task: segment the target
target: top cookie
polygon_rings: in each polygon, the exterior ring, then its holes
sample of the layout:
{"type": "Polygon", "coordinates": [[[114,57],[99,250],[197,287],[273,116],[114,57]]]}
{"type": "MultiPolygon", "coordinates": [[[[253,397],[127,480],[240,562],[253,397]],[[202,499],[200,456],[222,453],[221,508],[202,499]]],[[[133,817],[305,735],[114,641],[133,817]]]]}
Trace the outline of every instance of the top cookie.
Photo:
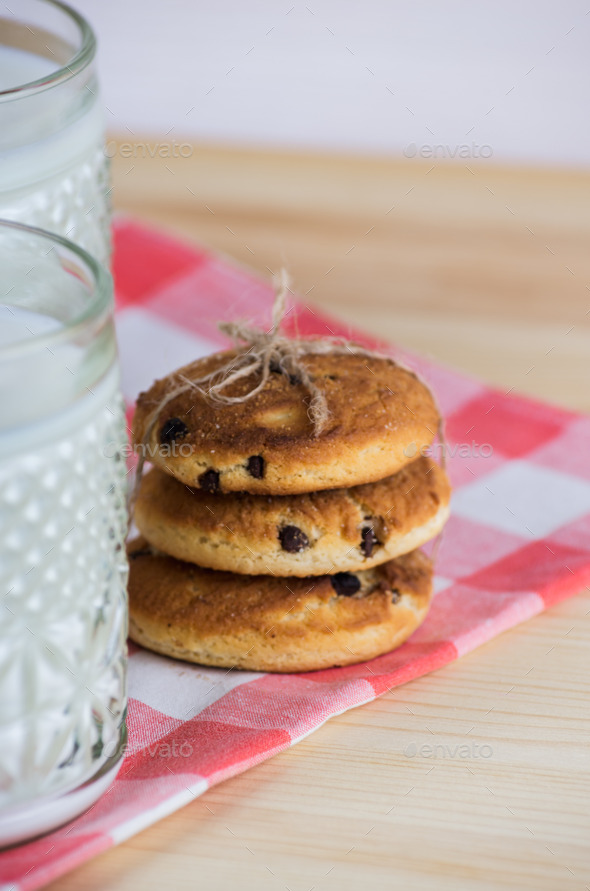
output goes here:
{"type": "MultiPolygon", "coordinates": [[[[146,434],[153,411],[180,376],[199,378],[225,365],[235,352],[229,351],[206,357],[157,382],[139,396],[133,424],[133,445],[145,451],[146,459],[192,487],[199,487],[210,493],[244,491],[256,494],[295,494],[372,482],[397,472],[433,441],[440,417],[430,391],[416,376],[389,359],[337,354],[307,355],[301,361],[325,395],[330,415],[323,432],[316,438],[308,414],[309,394],[299,381],[276,370],[260,393],[242,403],[219,404],[192,390],[170,400],[159,415],[147,440],[146,434]]],[[[231,397],[246,395],[258,381],[247,377],[231,385],[226,392],[231,397]]]]}

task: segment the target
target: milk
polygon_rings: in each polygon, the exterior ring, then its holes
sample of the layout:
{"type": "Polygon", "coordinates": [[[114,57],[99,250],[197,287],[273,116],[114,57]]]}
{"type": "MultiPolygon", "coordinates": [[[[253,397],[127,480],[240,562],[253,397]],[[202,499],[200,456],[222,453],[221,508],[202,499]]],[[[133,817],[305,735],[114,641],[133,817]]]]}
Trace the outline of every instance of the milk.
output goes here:
{"type": "Polygon", "coordinates": [[[52,303],[70,319],[83,307],[84,289],[77,275],[66,275],[54,252],[43,255],[24,239],[0,250],[0,329],[0,679],[0,846],[57,825],[94,801],[121,756],[125,738],[126,594],[127,569],[124,546],[126,530],[126,466],[120,455],[126,438],[112,321],[108,312],[98,315],[91,328],[71,336],[61,320],[34,307],[52,303]],[[68,794],[99,774],[95,787],[68,794]],[[5,293],[17,294],[21,305],[8,304],[5,293]],[[30,254],[32,272],[22,262],[30,254]]]}
{"type": "MultiPolygon", "coordinates": [[[[104,120],[95,79],[86,71],[67,82],[42,90],[33,91],[33,95],[14,93],[0,98],[0,217],[39,226],[67,237],[85,248],[103,262],[108,262],[110,252],[109,229],[110,209],[107,159],[104,152],[104,120]]],[[[0,91],[7,90],[53,74],[56,63],[29,52],[0,44],[0,91]]]]}
{"type": "Polygon", "coordinates": [[[45,77],[55,71],[55,65],[50,60],[26,51],[7,46],[0,46],[0,92],[17,88],[22,85],[45,77]]]}

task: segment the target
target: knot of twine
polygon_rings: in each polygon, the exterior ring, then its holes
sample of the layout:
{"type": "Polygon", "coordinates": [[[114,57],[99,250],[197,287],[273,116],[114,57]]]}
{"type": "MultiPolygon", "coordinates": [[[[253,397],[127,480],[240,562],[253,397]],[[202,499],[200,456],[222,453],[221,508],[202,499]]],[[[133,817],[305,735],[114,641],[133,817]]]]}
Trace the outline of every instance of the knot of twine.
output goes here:
{"type": "Polygon", "coordinates": [[[201,378],[190,380],[182,375],[177,376],[182,383],[175,395],[187,389],[195,389],[211,400],[226,404],[242,403],[248,401],[263,390],[272,372],[279,372],[303,386],[309,393],[308,416],[313,426],[314,436],[319,436],[324,429],[329,418],[329,411],[325,394],[315,383],[300,358],[307,354],[332,351],[340,345],[335,343],[327,351],[325,342],[293,339],[281,334],[281,325],[287,313],[287,299],[290,291],[287,271],[282,269],[276,282],[276,292],[272,310],[272,323],[269,331],[241,322],[220,322],[218,328],[231,339],[238,351],[226,364],[201,378]],[[225,391],[241,380],[250,377],[259,381],[249,390],[241,396],[230,396],[225,391]]]}
{"type": "MultiPolygon", "coordinates": [[[[233,341],[236,352],[225,364],[201,377],[193,378],[187,373],[177,373],[171,376],[170,386],[149,415],[145,428],[136,470],[135,482],[130,499],[129,510],[131,516],[138,493],[146,457],[146,448],[163,409],[170,402],[187,392],[195,392],[212,401],[227,405],[247,402],[264,389],[272,372],[279,372],[304,387],[310,396],[307,411],[313,429],[314,437],[318,437],[326,427],[330,414],[325,393],[315,382],[302,361],[306,355],[347,354],[381,359],[386,358],[382,353],[365,349],[342,338],[332,337],[313,340],[293,339],[282,334],[281,325],[287,313],[287,301],[290,290],[288,273],[283,268],[275,280],[275,297],[272,309],[272,324],[268,331],[243,322],[219,322],[218,328],[233,341]],[[242,395],[233,396],[225,392],[235,384],[250,377],[257,382],[242,395]]],[[[444,437],[441,421],[438,432],[443,444],[443,467],[445,463],[444,437]]],[[[406,369],[417,378],[416,372],[406,369]]],[[[406,367],[396,361],[399,367],[406,367]]]]}

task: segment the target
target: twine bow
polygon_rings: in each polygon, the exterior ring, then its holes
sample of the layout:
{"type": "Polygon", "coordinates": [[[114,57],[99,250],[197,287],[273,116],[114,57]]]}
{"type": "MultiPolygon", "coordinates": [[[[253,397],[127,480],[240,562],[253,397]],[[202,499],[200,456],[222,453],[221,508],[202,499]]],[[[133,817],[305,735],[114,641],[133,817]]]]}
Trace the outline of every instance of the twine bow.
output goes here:
{"type": "Polygon", "coordinates": [[[272,372],[279,372],[303,386],[309,394],[308,414],[316,437],[321,434],[329,418],[329,410],[324,392],[314,382],[301,360],[302,356],[312,353],[325,352],[321,341],[294,340],[281,334],[281,325],[287,310],[287,300],[290,289],[287,271],[282,269],[278,277],[276,294],[272,310],[272,325],[268,331],[242,322],[221,322],[218,328],[231,339],[239,352],[220,368],[200,378],[191,380],[182,375],[177,375],[182,384],[175,396],[187,389],[194,389],[211,400],[226,404],[242,403],[251,399],[263,390],[272,372]],[[225,392],[239,381],[250,377],[258,382],[243,395],[231,396],[225,392]]]}

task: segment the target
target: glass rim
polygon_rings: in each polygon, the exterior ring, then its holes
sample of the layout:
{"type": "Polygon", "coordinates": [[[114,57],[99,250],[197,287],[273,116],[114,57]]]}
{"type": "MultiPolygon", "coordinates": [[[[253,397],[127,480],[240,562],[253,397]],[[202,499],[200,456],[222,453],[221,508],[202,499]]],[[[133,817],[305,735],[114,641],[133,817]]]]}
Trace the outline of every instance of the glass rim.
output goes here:
{"type": "Polygon", "coordinates": [[[93,61],[96,51],[96,39],[93,29],[87,20],[73,8],[60,0],[37,0],[37,2],[52,6],[60,10],[75,23],[79,29],[81,37],[81,45],[79,49],[69,61],[47,75],[32,81],[0,91],[0,103],[26,97],[53,87],[65,82],[74,77],[93,61]]]}
{"type": "MultiPolygon", "coordinates": [[[[50,348],[72,340],[95,322],[112,311],[112,276],[108,270],[83,248],[68,239],[47,230],[5,219],[0,219],[0,247],[3,233],[7,231],[25,233],[52,245],[49,251],[57,244],[74,254],[90,272],[93,287],[87,306],[70,320],[64,322],[57,330],[33,335],[29,338],[12,342],[5,345],[0,345],[0,361],[20,357],[39,349],[50,348]]],[[[5,306],[4,299],[4,295],[0,295],[0,305],[5,306]]]]}

